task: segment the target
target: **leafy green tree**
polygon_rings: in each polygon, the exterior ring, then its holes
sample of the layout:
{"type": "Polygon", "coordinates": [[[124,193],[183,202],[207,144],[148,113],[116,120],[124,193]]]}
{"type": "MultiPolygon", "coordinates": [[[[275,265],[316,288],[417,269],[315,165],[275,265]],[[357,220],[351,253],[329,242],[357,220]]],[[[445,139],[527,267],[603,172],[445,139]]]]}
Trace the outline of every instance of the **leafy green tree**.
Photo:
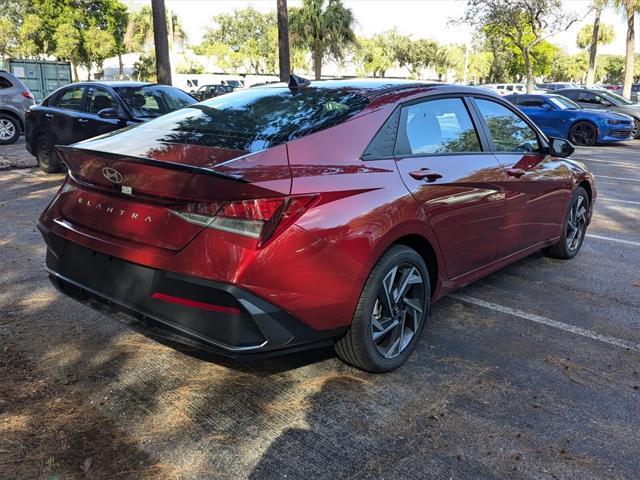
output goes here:
{"type": "Polygon", "coordinates": [[[157,82],[156,69],[156,64],[155,57],[152,52],[151,54],[144,54],[140,55],[139,59],[134,63],[134,67],[133,76],[139,81],[157,82]]]}
{"type": "Polygon", "coordinates": [[[18,39],[17,32],[15,25],[10,18],[2,17],[0,20],[0,58],[8,57],[12,55],[16,48],[18,39]]]}
{"type": "Polygon", "coordinates": [[[577,16],[564,14],[560,0],[468,0],[464,18],[464,22],[484,30],[495,36],[507,39],[517,50],[523,58],[526,75],[528,93],[532,90],[534,82],[534,62],[532,51],[537,45],[559,32],[566,30],[578,20],[577,16]]]}
{"type": "Polygon", "coordinates": [[[85,58],[84,45],[82,32],[78,29],[70,22],[60,25],[54,34],[54,38],[56,45],[56,57],[70,61],[73,73],[73,79],[78,82],[79,78],[77,69],[78,65],[82,64],[85,58]]]}
{"type": "Polygon", "coordinates": [[[109,2],[109,8],[110,10],[107,19],[108,28],[113,38],[113,53],[118,56],[119,72],[119,77],[121,80],[124,76],[124,68],[122,59],[122,55],[128,52],[125,40],[129,19],[129,15],[127,7],[118,0],[113,0],[109,2]]]}
{"type": "Polygon", "coordinates": [[[384,77],[387,70],[397,64],[397,39],[398,35],[393,31],[375,34],[372,38],[359,38],[355,52],[355,58],[359,65],[359,74],[365,76],[384,77]]]}
{"type": "Polygon", "coordinates": [[[462,78],[464,67],[464,47],[457,45],[443,45],[438,50],[434,62],[435,70],[439,80],[443,81],[447,80],[449,76],[453,74],[456,79],[461,80],[462,78]]]}
{"type": "Polygon", "coordinates": [[[485,79],[489,76],[494,59],[493,53],[486,51],[478,51],[470,54],[468,62],[468,76],[474,84],[484,83],[485,79]]]}
{"type": "Polygon", "coordinates": [[[309,50],[312,56],[315,75],[316,80],[321,78],[322,64],[325,59],[330,58],[340,61],[344,58],[346,49],[356,45],[356,38],[353,28],[355,21],[352,11],[343,4],[341,0],[303,0],[301,8],[291,8],[290,13],[290,28],[292,43],[309,50]]]}
{"type": "Polygon", "coordinates": [[[95,27],[91,27],[85,31],[84,46],[86,54],[86,65],[90,71],[91,65],[96,65],[100,71],[102,70],[104,60],[112,55],[115,50],[115,41],[111,33],[112,32],[95,27]]]}
{"type": "Polygon", "coordinates": [[[549,72],[546,76],[546,80],[561,82],[582,82],[586,75],[588,63],[588,56],[587,52],[581,52],[574,55],[570,55],[562,51],[558,51],[555,55],[553,61],[550,66],[549,72]]]}
{"type": "Polygon", "coordinates": [[[440,47],[436,41],[428,39],[419,39],[414,41],[408,37],[400,37],[395,46],[396,59],[401,67],[405,67],[409,69],[411,78],[418,78],[423,69],[433,65],[435,63],[440,47]]]}
{"type": "Polygon", "coordinates": [[[274,72],[275,61],[277,50],[277,29],[275,13],[262,14],[253,8],[249,7],[241,10],[236,10],[231,14],[221,14],[214,17],[215,27],[207,30],[198,51],[215,56],[225,65],[232,66],[236,71],[242,64],[247,63],[251,71],[256,74],[274,72]],[[226,54],[223,49],[229,50],[226,54]]]}
{"type": "MultiPolygon", "coordinates": [[[[588,24],[582,27],[577,36],[577,46],[583,49],[587,49],[591,47],[592,40],[594,29],[594,25],[588,24]]],[[[597,44],[600,45],[606,45],[611,43],[615,37],[615,31],[613,26],[608,24],[600,24],[598,29],[597,44]]]]}

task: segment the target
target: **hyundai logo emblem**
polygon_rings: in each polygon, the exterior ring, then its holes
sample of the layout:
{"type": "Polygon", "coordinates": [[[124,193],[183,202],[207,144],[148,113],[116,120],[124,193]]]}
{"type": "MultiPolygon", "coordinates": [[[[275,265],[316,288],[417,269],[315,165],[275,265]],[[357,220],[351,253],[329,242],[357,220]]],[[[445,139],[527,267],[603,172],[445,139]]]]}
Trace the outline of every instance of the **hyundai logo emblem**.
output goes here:
{"type": "Polygon", "coordinates": [[[123,178],[122,174],[118,171],[110,167],[105,167],[102,169],[102,173],[105,178],[113,183],[117,184],[121,184],[123,180],[123,178]]]}

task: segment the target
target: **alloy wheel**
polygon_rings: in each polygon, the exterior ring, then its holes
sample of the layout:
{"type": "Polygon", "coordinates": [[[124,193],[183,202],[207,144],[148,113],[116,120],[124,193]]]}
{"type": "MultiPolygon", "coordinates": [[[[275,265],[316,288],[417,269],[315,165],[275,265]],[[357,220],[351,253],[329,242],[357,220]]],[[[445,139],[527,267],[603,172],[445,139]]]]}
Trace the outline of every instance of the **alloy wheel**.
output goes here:
{"type": "Polygon", "coordinates": [[[0,119],[0,140],[5,141],[9,140],[15,136],[16,132],[16,127],[14,123],[7,119],[0,119]]]}
{"type": "Polygon", "coordinates": [[[40,166],[48,166],[50,162],[50,154],[51,154],[49,146],[46,142],[41,142],[38,149],[37,155],[40,166]]]}
{"type": "Polygon", "coordinates": [[[569,216],[567,222],[566,245],[568,250],[573,251],[579,248],[581,242],[585,232],[587,223],[587,210],[585,198],[581,195],[576,197],[576,198],[569,212],[569,216]]]}
{"type": "Polygon", "coordinates": [[[582,146],[589,146],[594,144],[596,139],[596,133],[594,127],[587,123],[580,123],[574,126],[571,132],[571,137],[572,143],[582,146]]]}
{"type": "Polygon", "coordinates": [[[401,354],[409,345],[418,332],[423,311],[425,307],[425,287],[424,280],[419,270],[413,265],[409,263],[403,263],[393,267],[385,276],[382,282],[382,287],[375,301],[371,321],[371,334],[374,345],[379,354],[388,359],[394,358],[401,354]]]}

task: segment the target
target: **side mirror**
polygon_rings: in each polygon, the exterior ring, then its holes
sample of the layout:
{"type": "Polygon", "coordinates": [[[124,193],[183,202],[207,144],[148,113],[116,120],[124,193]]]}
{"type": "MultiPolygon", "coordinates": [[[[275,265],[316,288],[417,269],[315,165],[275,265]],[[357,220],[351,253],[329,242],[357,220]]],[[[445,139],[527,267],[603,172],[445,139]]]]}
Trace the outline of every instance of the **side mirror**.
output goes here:
{"type": "Polygon", "coordinates": [[[559,138],[551,137],[549,140],[549,154],[554,157],[568,157],[574,153],[575,149],[572,143],[567,140],[559,138]]]}
{"type": "Polygon", "coordinates": [[[112,119],[125,120],[124,116],[118,109],[114,108],[106,108],[99,111],[98,111],[97,115],[101,118],[108,119],[112,119]]]}

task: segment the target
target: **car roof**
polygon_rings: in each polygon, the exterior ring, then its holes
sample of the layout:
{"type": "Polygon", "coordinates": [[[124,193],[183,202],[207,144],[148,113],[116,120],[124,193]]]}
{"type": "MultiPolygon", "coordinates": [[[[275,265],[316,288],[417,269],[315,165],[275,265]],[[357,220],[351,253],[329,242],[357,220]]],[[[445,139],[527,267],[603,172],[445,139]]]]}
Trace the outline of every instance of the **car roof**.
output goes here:
{"type": "Polygon", "coordinates": [[[111,80],[109,81],[87,81],[74,83],[74,85],[102,85],[112,87],[133,87],[153,85],[155,84],[150,82],[145,82],[125,80],[111,80]]]}
{"type": "MultiPolygon", "coordinates": [[[[385,78],[371,79],[370,78],[362,79],[327,80],[311,81],[307,88],[323,88],[341,90],[348,90],[369,98],[370,100],[391,94],[398,94],[398,99],[410,96],[419,93],[429,91],[429,93],[450,93],[469,94],[473,93],[499,97],[485,88],[473,87],[461,85],[422,81],[399,79],[389,79],[385,78]]],[[[267,89],[288,89],[288,85],[282,82],[257,86],[254,88],[267,89]]]]}

